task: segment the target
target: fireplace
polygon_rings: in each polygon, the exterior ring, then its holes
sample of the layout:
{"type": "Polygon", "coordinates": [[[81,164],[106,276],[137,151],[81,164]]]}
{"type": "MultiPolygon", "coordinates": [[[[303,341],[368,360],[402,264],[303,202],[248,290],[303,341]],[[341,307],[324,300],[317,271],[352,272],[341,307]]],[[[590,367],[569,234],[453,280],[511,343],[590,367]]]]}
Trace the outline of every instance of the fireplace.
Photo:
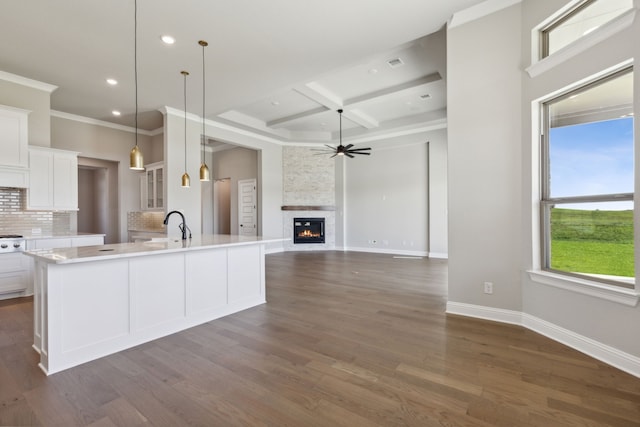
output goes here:
{"type": "Polygon", "coordinates": [[[318,243],[322,244],[325,243],[325,218],[293,218],[293,244],[310,243],[318,243]]]}

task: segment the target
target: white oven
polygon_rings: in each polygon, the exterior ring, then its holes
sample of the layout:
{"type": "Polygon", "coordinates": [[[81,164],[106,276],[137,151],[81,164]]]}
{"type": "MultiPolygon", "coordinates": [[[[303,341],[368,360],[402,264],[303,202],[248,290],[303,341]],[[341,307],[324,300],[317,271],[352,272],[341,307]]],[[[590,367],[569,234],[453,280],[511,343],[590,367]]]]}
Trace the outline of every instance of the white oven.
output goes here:
{"type": "Polygon", "coordinates": [[[0,235],[0,299],[5,299],[24,295],[29,287],[30,273],[30,267],[29,258],[22,253],[25,249],[25,240],[22,236],[16,235],[0,235]]]}

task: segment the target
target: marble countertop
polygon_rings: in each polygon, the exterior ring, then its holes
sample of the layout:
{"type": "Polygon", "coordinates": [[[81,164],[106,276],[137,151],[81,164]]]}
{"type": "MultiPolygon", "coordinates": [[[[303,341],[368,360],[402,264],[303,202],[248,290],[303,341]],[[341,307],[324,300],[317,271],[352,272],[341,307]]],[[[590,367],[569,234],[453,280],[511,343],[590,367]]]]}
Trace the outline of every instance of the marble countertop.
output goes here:
{"type": "Polygon", "coordinates": [[[65,233],[41,234],[37,234],[21,233],[24,239],[30,240],[45,239],[66,238],[83,237],[100,236],[104,237],[105,234],[94,233],[72,232],[65,233]]]}
{"type": "Polygon", "coordinates": [[[277,238],[267,238],[259,236],[221,235],[201,235],[183,241],[179,236],[171,236],[167,238],[160,238],[145,242],[133,243],[123,243],[66,248],[46,249],[38,249],[22,252],[26,255],[48,263],[57,264],[65,264],[126,258],[184,251],[192,251],[244,245],[251,245],[281,242],[287,239],[277,238]]]}

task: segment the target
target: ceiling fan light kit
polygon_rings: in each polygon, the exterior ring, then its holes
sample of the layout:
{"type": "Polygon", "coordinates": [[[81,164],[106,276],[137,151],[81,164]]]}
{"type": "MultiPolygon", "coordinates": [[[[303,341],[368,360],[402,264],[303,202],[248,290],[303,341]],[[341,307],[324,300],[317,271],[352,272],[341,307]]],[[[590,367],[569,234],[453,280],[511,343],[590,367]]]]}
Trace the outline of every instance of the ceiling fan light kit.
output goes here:
{"type": "Polygon", "coordinates": [[[353,144],[349,144],[345,147],[342,143],[342,116],[343,110],[341,109],[336,110],[339,114],[340,121],[339,128],[339,145],[336,147],[326,144],[327,149],[317,150],[315,151],[321,151],[323,152],[318,154],[332,154],[329,158],[333,158],[337,156],[346,156],[350,158],[355,158],[354,154],[366,155],[370,155],[371,147],[363,148],[352,148],[355,146],[353,144]]]}

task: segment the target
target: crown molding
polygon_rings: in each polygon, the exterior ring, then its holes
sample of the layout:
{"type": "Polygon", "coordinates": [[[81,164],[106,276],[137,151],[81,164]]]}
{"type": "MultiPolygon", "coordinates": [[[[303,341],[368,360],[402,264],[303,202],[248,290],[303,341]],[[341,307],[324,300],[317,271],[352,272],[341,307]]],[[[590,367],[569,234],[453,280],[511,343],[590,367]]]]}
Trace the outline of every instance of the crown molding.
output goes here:
{"type": "Polygon", "coordinates": [[[35,80],[24,77],[3,71],[0,71],[0,79],[5,81],[18,84],[51,93],[56,90],[58,86],[53,85],[35,80]]]}
{"type": "MultiPolygon", "coordinates": [[[[86,117],[64,112],[53,110],[50,111],[50,116],[70,120],[82,123],[100,126],[132,133],[136,133],[136,129],[133,127],[122,125],[86,117]]],[[[160,128],[152,131],[137,129],[137,133],[146,136],[154,136],[163,132],[163,129],[160,128]]]]}
{"type": "Polygon", "coordinates": [[[452,29],[470,22],[484,17],[511,6],[517,4],[521,3],[522,0],[488,0],[479,4],[460,11],[453,14],[448,23],[447,28],[452,29]]]}

